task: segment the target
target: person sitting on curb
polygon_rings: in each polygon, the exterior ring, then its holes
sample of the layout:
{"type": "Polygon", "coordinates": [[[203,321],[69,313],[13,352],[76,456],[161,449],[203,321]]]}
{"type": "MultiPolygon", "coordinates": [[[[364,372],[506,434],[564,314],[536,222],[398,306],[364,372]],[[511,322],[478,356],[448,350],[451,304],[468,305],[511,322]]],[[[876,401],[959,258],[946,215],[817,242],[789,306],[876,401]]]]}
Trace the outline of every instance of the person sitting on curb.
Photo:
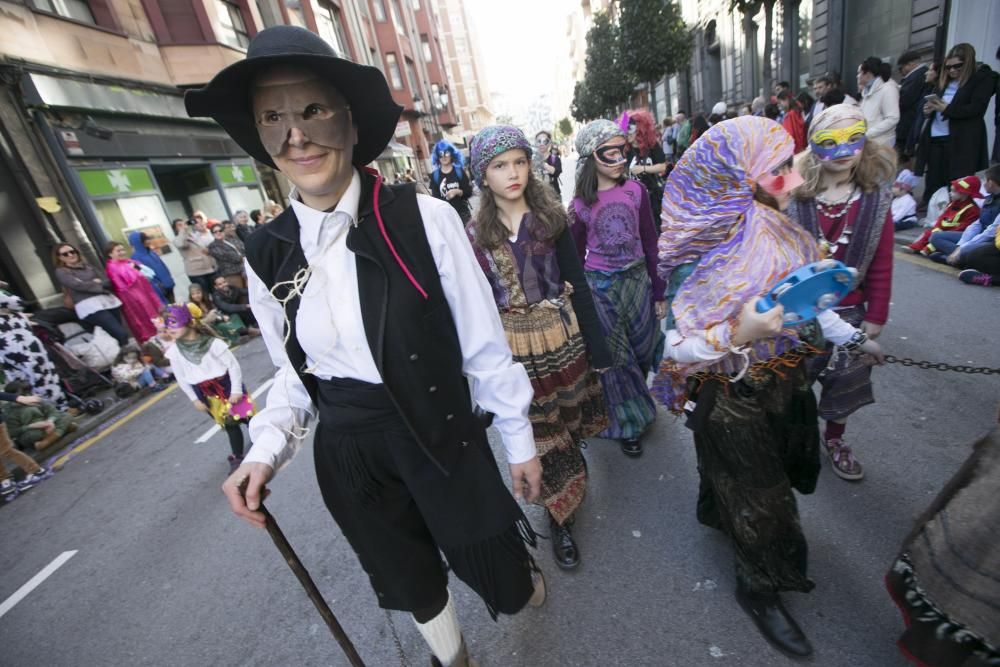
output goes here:
{"type": "Polygon", "coordinates": [[[211,295],[211,301],[217,310],[228,316],[238,315],[246,325],[248,335],[255,336],[260,333],[257,327],[257,322],[249,304],[248,290],[233,286],[221,275],[213,279],[213,289],[211,295]]]}
{"type": "Polygon", "coordinates": [[[1000,226],[1000,198],[995,197],[1000,191],[1000,164],[995,164],[987,171],[984,187],[988,195],[983,201],[978,220],[969,225],[963,232],[953,231],[940,231],[932,234],[930,242],[936,250],[930,255],[931,259],[940,263],[945,263],[965,269],[964,263],[971,251],[982,246],[993,246],[1000,226]]]}
{"type": "Polygon", "coordinates": [[[148,387],[151,392],[161,392],[166,386],[160,381],[166,378],[167,374],[164,370],[141,359],[138,351],[133,348],[126,348],[122,350],[111,369],[112,379],[117,383],[126,385],[134,391],[139,391],[148,387]]]}
{"type": "MultiPolygon", "coordinates": [[[[6,423],[9,436],[17,445],[19,449],[26,450],[30,448],[40,452],[50,447],[57,442],[66,434],[78,430],[70,415],[61,411],[52,403],[40,399],[36,402],[12,401],[10,405],[5,406],[3,419],[6,423]]],[[[5,392],[16,397],[31,397],[31,387],[22,380],[14,380],[5,386],[5,392]]]]}
{"type": "MultiPolygon", "coordinates": [[[[31,488],[51,475],[50,471],[42,467],[29,456],[15,448],[8,433],[3,412],[0,412],[0,500],[7,502],[14,499],[18,494],[31,488]],[[11,462],[25,472],[25,477],[19,482],[15,482],[12,475],[4,464],[5,460],[11,462]]],[[[15,404],[19,406],[35,406],[40,405],[44,402],[41,397],[30,395],[20,395],[8,392],[0,392],[0,401],[15,404]]]]}
{"type": "Polygon", "coordinates": [[[980,217],[980,210],[973,198],[979,196],[981,185],[979,178],[973,175],[953,180],[950,185],[949,197],[950,201],[936,221],[932,228],[928,229],[915,241],[904,248],[915,254],[931,255],[936,249],[931,242],[932,233],[944,231],[962,232],[980,217]]]}

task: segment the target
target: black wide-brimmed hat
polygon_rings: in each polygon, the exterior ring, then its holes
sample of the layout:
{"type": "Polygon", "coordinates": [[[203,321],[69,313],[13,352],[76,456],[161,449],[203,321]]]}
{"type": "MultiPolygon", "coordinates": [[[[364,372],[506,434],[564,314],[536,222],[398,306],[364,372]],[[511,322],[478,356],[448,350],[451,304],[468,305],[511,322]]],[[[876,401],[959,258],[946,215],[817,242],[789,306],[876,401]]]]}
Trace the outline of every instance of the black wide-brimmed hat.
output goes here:
{"type": "Polygon", "coordinates": [[[393,137],[402,109],[393,99],[384,75],[375,67],[362,65],[337,57],[331,47],[319,36],[301,27],[289,26],[275,26],[259,32],[250,42],[246,58],[223,69],[204,88],[191,90],[185,94],[185,106],[190,117],[212,117],[250,155],[262,163],[275,167],[272,159],[261,143],[252,113],[251,86],[254,78],[265,69],[277,65],[285,65],[307,69],[333,85],[349,104],[353,121],[357,127],[358,141],[353,153],[353,163],[361,167],[377,158],[393,137]]]}

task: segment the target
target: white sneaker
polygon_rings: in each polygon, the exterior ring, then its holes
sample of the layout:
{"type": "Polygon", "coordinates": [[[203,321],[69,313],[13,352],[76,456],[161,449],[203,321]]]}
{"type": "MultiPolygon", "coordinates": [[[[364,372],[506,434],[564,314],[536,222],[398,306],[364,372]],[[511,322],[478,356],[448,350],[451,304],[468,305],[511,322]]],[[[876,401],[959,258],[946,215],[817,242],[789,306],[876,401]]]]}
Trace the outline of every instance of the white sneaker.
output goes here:
{"type": "Polygon", "coordinates": [[[17,487],[13,481],[9,479],[4,479],[6,480],[0,481],[0,497],[6,498],[17,492],[17,487]]]}

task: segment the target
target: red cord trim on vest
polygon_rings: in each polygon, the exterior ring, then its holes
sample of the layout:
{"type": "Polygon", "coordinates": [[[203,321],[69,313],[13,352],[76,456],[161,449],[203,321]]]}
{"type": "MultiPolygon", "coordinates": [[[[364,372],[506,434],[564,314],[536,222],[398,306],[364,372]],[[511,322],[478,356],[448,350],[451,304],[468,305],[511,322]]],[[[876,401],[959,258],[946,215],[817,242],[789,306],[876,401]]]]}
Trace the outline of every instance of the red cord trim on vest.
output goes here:
{"type": "Polygon", "coordinates": [[[379,194],[382,181],[380,173],[376,170],[365,166],[364,170],[376,179],[373,196],[373,207],[375,215],[380,231],[396,262],[414,287],[418,290],[425,300],[430,298],[427,293],[413,275],[401,258],[395,248],[387,233],[379,208],[379,194]]]}

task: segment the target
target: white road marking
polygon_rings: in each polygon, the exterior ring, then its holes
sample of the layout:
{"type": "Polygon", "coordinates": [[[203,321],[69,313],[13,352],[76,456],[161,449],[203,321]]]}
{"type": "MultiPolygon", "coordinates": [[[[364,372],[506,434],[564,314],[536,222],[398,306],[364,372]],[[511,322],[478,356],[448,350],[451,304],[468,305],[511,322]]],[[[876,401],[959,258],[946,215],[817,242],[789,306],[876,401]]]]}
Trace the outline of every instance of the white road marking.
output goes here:
{"type": "MultiPolygon", "coordinates": [[[[221,430],[218,424],[214,425],[193,442],[196,444],[204,443],[221,430]]],[[[251,398],[256,399],[265,393],[274,382],[274,378],[273,377],[265,382],[253,392],[251,392],[251,398]]]]}
{"type": "Polygon", "coordinates": [[[0,619],[30,593],[42,583],[66,562],[78,552],[74,550],[64,552],[31,579],[0,605],[0,619]]]}

